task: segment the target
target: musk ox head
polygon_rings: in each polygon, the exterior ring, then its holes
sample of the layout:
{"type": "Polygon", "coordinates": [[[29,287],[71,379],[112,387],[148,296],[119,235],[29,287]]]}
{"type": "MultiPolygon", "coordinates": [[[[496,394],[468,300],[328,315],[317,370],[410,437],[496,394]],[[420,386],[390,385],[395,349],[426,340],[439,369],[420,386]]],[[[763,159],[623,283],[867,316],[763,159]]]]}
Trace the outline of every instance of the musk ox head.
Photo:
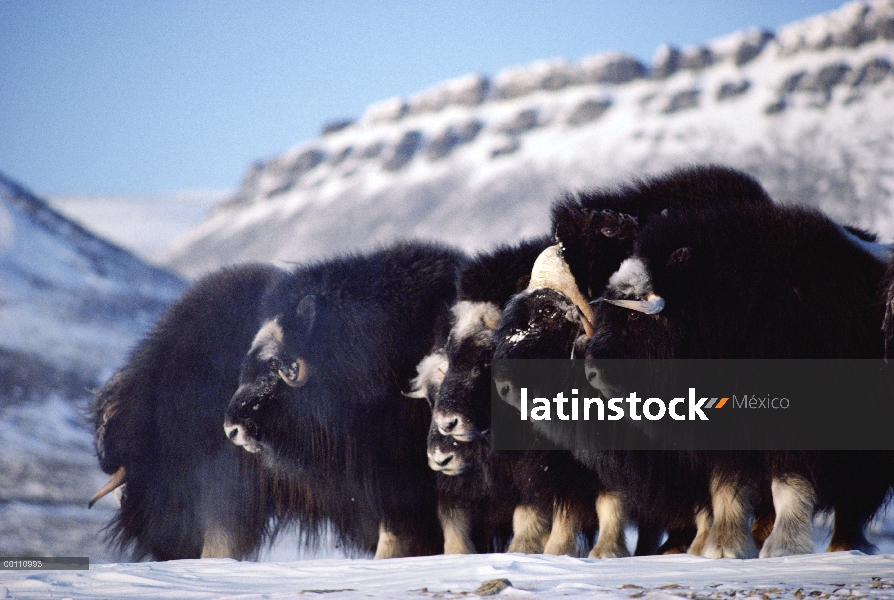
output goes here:
{"type": "Polygon", "coordinates": [[[534,264],[528,289],[513,297],[507,305],[499,327],[494,336],[496,344],[494,357],[498,359],[527,358],[571,358],[576,344],[593,335],[592,309],[579,289],[562,254],[561,246],[555,245],[544,250],[534,264]]]}
{"type": "Polygon", "coordinates": [[[664,358],[674,358],[680,354],[679,320],[672,317],[685,317],[685,311],[680,311],[680,298],[674,288],[688,279],[686,271],[694,251],[688,247],[680,247],[664,257],[657,283],[652,261],[638,255],[626,259],[612,276],[601,297],[593,302],[595,334],[588,343],[586,353],[587,359],[664,358]]]}
{"type": "Polygon", "coordinates": [[[267,320],[257,333],[242,365],[238,388],[227,408],[224,429],[225,433],[232,442],[253,453],[271,449],[270,441],[285,432],[280,431],[291,406],[301,401],[302,392],[311,392],[314,385],[314,372],[317,367],[313,358],[317,354],[311,351],[311,336],[317,317],[317,301],[313,295],[307,295],[300,301],[292,314],[280,314],[267,320]]]}
{"type": "Polygon", "coordinates": [[[490,425],[490,379],[488,370],[493,356],[493,344],[491,335],[500,317],[499,309],[493,303],[461,301],[454,308],[455,324],[450,333],[446,347],[447,369],[434,402],[432,422],[441,435],[448,436],[459,442],[476,441],[488,432],[490,425]]]}
{"type": "MultiPolygon", "coordinates": [[[[461,301],[453,308],[454,322],[445,347],[438,356],[437,370],[439,377],[437,386],[428,385],[433,409],[427,444],[428,462],[430,468],[445,475],[459,475],[477,467],[489,444],[491,382],[488,369],[494,351],[490,336],[499,319],[499,309],[490,302],[461,301]]],[[[420,364],[418,381],[433,379],[424,373],[423,367],[433,355],[420,364]]]]}
{"type": "MultiPolygon", "coordinates": [[[[438,348],[417,364],[417,377],[413,379],[411,392],[403,395],[412,398],[425,399],[433,409],[440,389],[448,370],[448,361],[446,348],[438,348]]],[[[427,441],[427,453],[429,466],[432,470],[441,472],[446,475],[457,475],[465,471],[467,466],[461,459],[457,458],[455,450],[460,444],[451,436],[442,434],[438,431],[437,422],[433,419],[430,424],[427,441]]]]}

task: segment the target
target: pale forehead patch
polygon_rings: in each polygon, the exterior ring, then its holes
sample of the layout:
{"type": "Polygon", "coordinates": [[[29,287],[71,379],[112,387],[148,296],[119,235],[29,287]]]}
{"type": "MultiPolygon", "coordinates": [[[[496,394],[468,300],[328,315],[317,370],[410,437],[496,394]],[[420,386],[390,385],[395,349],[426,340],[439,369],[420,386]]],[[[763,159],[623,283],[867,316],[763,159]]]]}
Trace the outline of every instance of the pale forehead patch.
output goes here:
{"type": "Polygon", "coordinates": [[[652,291],[652,286],[649,274],[645,264],[638,258],[628,258],[622,262],[618,270],[609,278],[609,288],[620,295],[644,298],[652,291]]]}
{"type": "Polygon", "coordinates": [[[460,301],[452,309],[455,321],[451,334],[457,340],[466,338],[477,333],[485,328],[494,330],[498,327],[501,315],[499,308],[491,302],[460,301]]]}
{"type": "Polygon", "coordinates": [[[425,357],[417,366],[417,377],[412,380],[411,385],[412,393],[416,393],[421,394],[427,397],[430,390],[438,390],[443,381],[447,371],[449,363],[446,353],[442,348],[425,357]]]}
{"type": "Polygon", "coordinates": [[[278,354],[281,348],[283,339],[283,330],[277,319],[275,318],[266,322],[260,329],[253,340],[250,351],[252,353],[257,352],[257,359],[264,360],[272,358],[278,354]]]}

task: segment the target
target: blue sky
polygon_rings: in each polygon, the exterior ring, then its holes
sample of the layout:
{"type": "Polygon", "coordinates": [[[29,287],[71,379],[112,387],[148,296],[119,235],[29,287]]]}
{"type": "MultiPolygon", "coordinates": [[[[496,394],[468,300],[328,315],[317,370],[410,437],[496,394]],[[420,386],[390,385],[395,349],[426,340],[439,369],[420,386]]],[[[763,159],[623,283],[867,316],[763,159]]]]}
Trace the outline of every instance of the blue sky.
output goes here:
{"type": "Polygon", "coordinates": [[[683,47],[752,26],[772,28],[841,6],[841,1],[809,0],[722,2],[715,0],[639,0],[590,2],[567,0],[264,1],[118,0],[0,0],[0,171],[44,194],[75,193],[149,194],[175,190],[236,187],[250,161],[275,155],[302,141],[315,137],[324,122],[360,116],[369,103],[395,95],[408,95],[442,80],[477,71],[490,76],[505,67],[558,56],[573,61],[606,50],[625,50],[647,61],[661,42],[683,47]]]}

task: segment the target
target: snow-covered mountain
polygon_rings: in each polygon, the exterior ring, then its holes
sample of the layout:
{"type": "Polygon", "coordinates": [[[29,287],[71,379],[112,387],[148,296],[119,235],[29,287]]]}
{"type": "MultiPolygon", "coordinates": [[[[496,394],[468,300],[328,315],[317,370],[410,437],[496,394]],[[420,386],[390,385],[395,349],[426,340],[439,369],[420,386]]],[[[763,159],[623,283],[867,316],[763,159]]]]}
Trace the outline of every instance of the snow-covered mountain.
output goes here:
{"type": "Polygon", "coordinates": [[[660,47],[649,66],[624,53],[598,54],[573,64],[558,59],[505,70],[490,78],[475,74],[442,83],[408,98],[395,98],[372,105],[356,123],[333,123],[317,138],[250,167],[237,194],[221,205],[181,243],[161,255],[163,262],[192,277],[225,264],[249,260],[297,260],[412,236],[440,239],[473,249],[544,232],[548,226],[548,206],[563,190],[607,185],[693,162],[725,163],[755,174],[777,200],[816,205],[842,221],[873,228],[889,239],[894,233],[894,0],[848,3],[839,10],[784,27],[777,32],[746,30],[691,48],[660,47]]]}
{"type": "Polygon", "coordinates": [[[145,195],[105,195],[89,194],[57,195],[46,197],[47,202],[65,216],[82,224],[97,234],[151,262],[154,253],[170,245],[186,234],[203,219],[213,206],[224,200],[231,194],[229,190],[184,190],[166,193],[145,195]]]}
{"type": "Polygon", "coordinates": [[[93,453],[91,425],[84,414],[92,390],[99,386],[125,358],[128,350],[182,289],[183,283],[175,274],[151,266],[59,215],[43,201],[0,174],[0,449],[0,556],[70,552],[80,549],[97,557],[106,555],[98,533],[111,514],[108,505],[88,514],[84,503],[105,480],[93,453]]]}
{"type": "MultiPolygon", "coordinates": [[[[22,376],[31,381],[41,372],[79,373],[94,383],[122,361],[136,334],[152,324],[166,305],[177,296],[183,284],[178,277],[165,270],[148,265],[131,254],[91,233],[53,210],[42,200],[0,174],[0,332],[0,353],[28,355],[32,364],[22,376]]],[[[4,372],[3,382],[10,383],[19,375],[4,372]]]]}

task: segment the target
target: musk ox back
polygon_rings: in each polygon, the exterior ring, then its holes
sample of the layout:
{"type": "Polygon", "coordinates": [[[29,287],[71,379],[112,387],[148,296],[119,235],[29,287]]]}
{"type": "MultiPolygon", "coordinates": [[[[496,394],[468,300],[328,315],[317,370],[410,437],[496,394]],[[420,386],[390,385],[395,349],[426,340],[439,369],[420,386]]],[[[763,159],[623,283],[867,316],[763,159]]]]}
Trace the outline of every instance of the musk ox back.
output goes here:
{"type": "Polygon", "coordinates": [[[406,243],[362,256],[347,256],[297,268],[268,291],[261,310],[263,321],[244,360],[237,389],[226,411],[226,431],[233,442],[260,456],[271,470],[314,479],[314,494],[324,497],[338,515],[364,514],[375,521],[379,534],[375,556],[386,557],[439,552],[443,541],[437,519],[434,474],[426,464],[425,446],[430,417],[429,408],[417,399],[405,397],[417,364],[433,347],[443,344],[449,325],[449,310],[455,299],[455,273],[463,258],[457,252],[440,246],[406,243]]]}
{"type": "Polygon", "coordinates": [[[246,558],[255,554],[268,530],[270,519],[278,510],[273,488],[289,487],[264,472],[257,457],[245,453],[230,444],[220,430],[226,407],[238,384],[238,367],[259,325],[256,311],[266,287],[281,274],[275,268],[257,265],[222,270],[201,280],[174,304],[133,351],[125,364],[97,394],[94,411],[97,452],[102,469],[113,476],[112,486],[124,482],[121,507],[109,529],[110,538],[137,560],[148,557],[158,560],[219,556],[246,558]]]}
{"type": "Polygon", "coordinates": [[[769,205],[773,201],[757,181],[745,173],[717,165],[702,165],[677,169],[666,174],[638,181],[613,189],[600,189],[571,194],[554,204],[552,211],[552,225],[556,239],[562,246],[565,259],[580,291],[591,300],[599,296],[609,277],[632,252],[635,234],[650,220],[678,210],[699,207],[712,210],[728,205],[743,204],[769,205]]]}

